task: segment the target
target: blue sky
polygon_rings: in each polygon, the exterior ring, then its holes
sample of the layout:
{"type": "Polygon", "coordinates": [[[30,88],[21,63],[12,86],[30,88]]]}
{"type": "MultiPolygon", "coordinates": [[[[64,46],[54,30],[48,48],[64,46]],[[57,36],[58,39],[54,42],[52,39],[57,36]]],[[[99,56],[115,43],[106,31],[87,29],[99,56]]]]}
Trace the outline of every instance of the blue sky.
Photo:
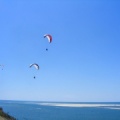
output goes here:
{"type": "Polygon", "coordinates": [[[82,102],[91,101],[120,101],[120,86],[120,31],[120,2],[117,0],[81,0],[77,1],[73,0],[14,0],[11,1],[7,0],[1,0],[0,4],[0,64],[4,64],[4,70],[0,70],[0,99],[15,100],[28,100],[51,101],[78,101],[82,102]],[[43,35],[47,33],[53,36],[53,40],[51,44],[48,44],[47,39],[43,38],[43,35]],[[32,63],[38,63],[41,69],[38,71],[33,68],[30,69],[29,66],[32,63]],[[44,50],[48,47],[48,52],[44,50]],[[32,79],[35,74],[36,79],[32,79]]]}

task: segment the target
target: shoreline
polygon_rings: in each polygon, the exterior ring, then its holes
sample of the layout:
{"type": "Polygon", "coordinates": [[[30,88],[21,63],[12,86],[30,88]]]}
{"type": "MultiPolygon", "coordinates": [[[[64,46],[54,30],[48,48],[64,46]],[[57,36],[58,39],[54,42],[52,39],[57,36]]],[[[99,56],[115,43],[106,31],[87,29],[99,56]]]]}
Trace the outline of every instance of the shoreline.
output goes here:
{"type": "Polygon", "coordinates": [[[16,118],[15,118],[12,116],[11,116],[3,111],[3,110],[0,106],[0,120],[16,120],[16,118]]]}

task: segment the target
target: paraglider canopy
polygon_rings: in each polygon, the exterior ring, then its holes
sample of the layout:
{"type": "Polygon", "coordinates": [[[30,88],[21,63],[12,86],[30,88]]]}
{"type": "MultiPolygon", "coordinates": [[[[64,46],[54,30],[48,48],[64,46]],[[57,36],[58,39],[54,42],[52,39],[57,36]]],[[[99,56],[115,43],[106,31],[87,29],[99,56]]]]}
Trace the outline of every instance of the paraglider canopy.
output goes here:
{"type": "Polygon", "coordinates": [[[44,38],[47,38],[49,43],[53,42],[52,41],[52,36],[50,34],[46,34],[45,33],[44,38]]]}
{"type": "Polygon", "coordinates": [[[29,68],[30,66],[30,68],[34,66],[38,71],[39,69],[40,68],[38,64],[34,63],[35,64],[30,64],[29,68]]]}

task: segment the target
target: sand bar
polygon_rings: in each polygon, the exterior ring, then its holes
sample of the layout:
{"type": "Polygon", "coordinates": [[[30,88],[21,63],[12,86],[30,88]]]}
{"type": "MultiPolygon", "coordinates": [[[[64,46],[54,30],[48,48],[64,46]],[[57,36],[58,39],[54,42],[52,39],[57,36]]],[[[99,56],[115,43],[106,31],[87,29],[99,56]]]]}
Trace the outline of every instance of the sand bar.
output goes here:
{"type": "Polygon", "coordinates": [[[120,107],[120,104],[73,104],[69,103],[71,104],[67,103],[37,103],[40,105],[53,106],[66,107],[120,107]]]}

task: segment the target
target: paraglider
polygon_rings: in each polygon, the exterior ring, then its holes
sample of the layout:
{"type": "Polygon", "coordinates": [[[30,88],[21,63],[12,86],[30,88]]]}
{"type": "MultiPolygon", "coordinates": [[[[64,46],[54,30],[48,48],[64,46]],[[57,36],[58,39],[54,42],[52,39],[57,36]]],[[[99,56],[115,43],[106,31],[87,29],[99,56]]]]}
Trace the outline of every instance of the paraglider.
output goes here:
{"type": "MultiPolygon", "coordinates": [[[[35,64],[30,64],[29,68],[30,66],[30,68],[33,67],[37,70],[39,70],[39,68],[40,68],[38,64],[34,63],[35,64]]],[[[35,79],[36,77],[37,76],[32,77],[35,79]]]]}
{"type": "MultiPolygon", "coordinates": [[[[52,41],[52,36],[50,34],[46,34],[45,33],[44,38],[47,38],[49,43],[53,42],[52,41]]],[[[48,51],[48,48],[46,48],[46,51],[48,51]]]]}
{"type": "Polygon", "coordinates": [[[39,69],[39,65],[35,63],[34,64],[30,64],[30,69],[33,65],[38,71],[39,69]]]}
{"type": "Polygon", "coordinates": [[[44,38],[47,38],[49,43],[53,42],[52,41],[52,36],[50,34],[46,34],[45,33],[44,38]]]}

